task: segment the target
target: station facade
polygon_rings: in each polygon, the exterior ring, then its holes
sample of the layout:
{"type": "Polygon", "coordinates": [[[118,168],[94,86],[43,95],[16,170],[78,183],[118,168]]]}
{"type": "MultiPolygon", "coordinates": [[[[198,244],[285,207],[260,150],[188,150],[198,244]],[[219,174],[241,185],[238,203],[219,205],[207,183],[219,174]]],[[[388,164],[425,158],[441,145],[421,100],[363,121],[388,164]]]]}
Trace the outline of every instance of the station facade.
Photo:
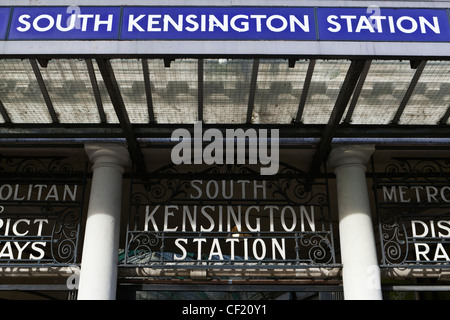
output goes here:
{"type": "Polygon", "coordinates": [[[219,4],[172,0],[163,4],[152,1],[79,1],[78,5],[64,1],[35,4],[25,1],[2,1],[0,8],[0,116],[0,297],[7,299],[196,299],[370,299],[448,299],[450,255],[450,166],[449,135],[450,99],[450,43],[449,2],[365,1],[281,1],[275,5],[266,1],[223,1],[219,4]]]}

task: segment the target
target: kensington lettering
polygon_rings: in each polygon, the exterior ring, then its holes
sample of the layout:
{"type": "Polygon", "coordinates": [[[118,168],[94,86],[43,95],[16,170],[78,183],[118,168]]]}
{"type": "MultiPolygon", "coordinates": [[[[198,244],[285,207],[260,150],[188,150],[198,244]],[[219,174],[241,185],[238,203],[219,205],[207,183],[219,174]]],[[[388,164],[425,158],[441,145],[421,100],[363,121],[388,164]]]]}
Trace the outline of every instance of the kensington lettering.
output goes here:
{"type": "Polygon", "coordinates": [[[293,33],[299,31],[310,32],[310,23],[308,15],[305,15],[300,19],[294,15],[290,15],[287,17],[280,15],[248,15],[244,14],[228,15],[223,15],[219,17],[215,15],[197,15],[193,14],[185,15],[179,15],[174,18],[171,15],[151,14],[146,15],[142,14],[136,16],[132,14],[128,16],[128,32],[132,32],[136,31],[143,32],[167,32],[171,30],[181,32],[185,31],[190,32],[194,32],[198,31],[205,32],[213,32],[216,30],[227,32],[231,30],[238,32],[247,32],[251,30],[261,32],[265,29],[274,32],[281,32],[286,30],[293,33]]]}
{"type": "Polygon", "coordinates": [[[275,229],[281,229],[285,232],[303,231],[316,231],[314,206],[279,206],[275,205],[255,206],[207,205],[200,206],[176,205],[157,205],[153,207],[148,205],[145,210],[145,220],[144,231],[161,232],[184,232],[188,231],[197,232],[211,232],[215,231],[222,232],[259,232],[264,231],[275,232],[275,229]],[[263,230],[260,216],[268,216],[270,222],[267,229],[263,230]],[[157,220],[162,222],[159,226],[157,220]],[[178,223],[182,225],[173,225],[178,223]]]}

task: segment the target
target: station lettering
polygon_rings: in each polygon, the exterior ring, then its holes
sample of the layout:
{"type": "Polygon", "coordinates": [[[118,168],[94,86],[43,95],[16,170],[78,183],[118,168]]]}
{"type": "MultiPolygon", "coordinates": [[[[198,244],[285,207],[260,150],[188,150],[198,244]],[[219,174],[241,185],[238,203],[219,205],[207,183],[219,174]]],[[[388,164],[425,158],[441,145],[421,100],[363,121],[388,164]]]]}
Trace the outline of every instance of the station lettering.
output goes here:
{"type": "Polygon", "coordinates": [[[360,16],[354,15],[328,15],[327,20],[330,26],[327,28],[329,32],[337,33],[343,30],[348,33],[359,33],[365,30],[369,31],[371,33],[379,33],[388,32],[393,34],[396,33],[404,33],[408,34],[418,31],[423,34],[431,33],[440,34],[441,32],[438,18],[433,16],[430,20],[422,16],[416,18],[408,16],[402,16],[398,17],[377,15],[373,15],[369,17],[364,15],[360,16]]]}

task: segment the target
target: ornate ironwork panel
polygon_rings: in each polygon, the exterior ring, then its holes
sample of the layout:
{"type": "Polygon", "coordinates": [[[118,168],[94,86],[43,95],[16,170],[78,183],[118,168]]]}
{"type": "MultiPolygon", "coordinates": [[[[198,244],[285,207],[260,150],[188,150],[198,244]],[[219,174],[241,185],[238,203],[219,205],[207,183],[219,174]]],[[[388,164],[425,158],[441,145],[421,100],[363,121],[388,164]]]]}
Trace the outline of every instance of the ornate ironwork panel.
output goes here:
{"type": "Polygon", "coordinates": [[[374,185],[378,214],[382,257],[381,266],[390,267],[426,268],[431,266],[441,268],[450,268],[450,159],[408,158],[393,158],[391,163],[386,166],[383,171],[373,170],[374,185]]]}
{"type": "Polygon", "coordinates": [[[129,221],[125,254],[121,264],[127,266],[150,266],[156,268],[224,268],[228,269],[257,268],[271,269],[280,268],[304,268],[314,266],[323,266],[330,267],[336,265],[335,253],[329,208],[328,183],[326,177],[320,177],[308,188],[305,174],[293,167],[282,164],[278,175],[263,177],[250,167],[235,165],[221,165],[209,167],[202,171],[195,171],[191,166],[176,166],[170,165],[150,174],[149,179],[133,178],[131,185],[129,221]]]}
{"type": "Polygon", "coordinates": [[[43,265],[47,266],[68,265],[77,263],[78,242],[86,181],[86,165],[83,163],[83,169],[77,170],[62,157],[0,157],[0,266],[28,266],[43,265]]]}

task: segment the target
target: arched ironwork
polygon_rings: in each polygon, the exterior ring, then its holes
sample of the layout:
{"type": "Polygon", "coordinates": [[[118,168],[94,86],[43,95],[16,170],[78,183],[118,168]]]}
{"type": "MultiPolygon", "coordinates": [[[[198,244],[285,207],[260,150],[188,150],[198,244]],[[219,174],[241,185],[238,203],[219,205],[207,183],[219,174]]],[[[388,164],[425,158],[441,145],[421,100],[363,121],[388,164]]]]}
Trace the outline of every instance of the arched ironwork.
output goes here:
{"type": "Polygon", "coordinates": [[[280,164],[279,174],[271,176],[261,176],[257,167],[225,164],[200,168],[194,165],[175,166],[168,165],[145,176],[133,177],[131,182],[129,219],[125,252],[121,265],[128,266],[166,268],[211,269],[215,268],[232,269],[259,268],[269,269],[286,268],[330,267],[337,265],[331,224],[327,174],[317,178],[313,184],[309,184],[307,174],[287,164],[280,164]]]}
{"type": "Polygon", "coordinates": [[[76,169],[63,157],[4,157],[0,155],[0,266],[59,266],[79,263],[78,244],[86,181],[86,165],[81,169],[76,169]]]}

